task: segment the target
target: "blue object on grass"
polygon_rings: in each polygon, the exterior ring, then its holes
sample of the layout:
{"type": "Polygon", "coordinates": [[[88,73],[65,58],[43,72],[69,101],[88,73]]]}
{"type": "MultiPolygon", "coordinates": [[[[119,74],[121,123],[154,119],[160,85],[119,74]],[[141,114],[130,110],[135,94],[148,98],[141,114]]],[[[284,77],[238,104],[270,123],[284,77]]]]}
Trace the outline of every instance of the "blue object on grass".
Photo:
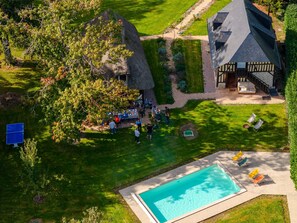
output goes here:
{"type": "Polygon", "coordinates": [[[24,141],[24,123],[15,123],[13,124],[7,124],[6,127],[6,144],[9,145],[13,144],[15,148],[16,147],[17,147],[19,143],[23,143],[24,141]]]}

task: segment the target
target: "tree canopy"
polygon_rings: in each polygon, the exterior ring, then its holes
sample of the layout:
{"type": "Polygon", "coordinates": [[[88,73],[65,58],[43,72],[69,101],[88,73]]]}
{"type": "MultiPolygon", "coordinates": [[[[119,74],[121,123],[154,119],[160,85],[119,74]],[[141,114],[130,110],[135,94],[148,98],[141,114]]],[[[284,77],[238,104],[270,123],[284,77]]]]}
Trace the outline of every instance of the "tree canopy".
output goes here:
{"type": "Polygon", "coordinates": [[[33,0],[0,0],[0,40],[2,45],[2,49],[0,49],[0,53],[1,52],[3,51],[5,58],[5,62],[8,64],[14,64],[15,61],[12,55],[10,45],[10,39],[13,39],[13,44],[17,46],[22,46],[23,48],[25,43],[26,38],[23,38],[25,33],[18,24],[20,18],[18,15],[18,11],[28,5],[32,4],[33,0]]]}
{"type": "Polygon", "coordinates": [[[45,0],[37,7],[23,10],[20,14],[24,21],[29,20],[33,20],[38,22],[39,26],[33,26],[28,23],[25,26],[31,37],[31,43],[29,52],[37,57],[46,74],[41,80],[42,87],[39,92],[38,102],[40,103],[46,116],[45,121],[50,124],[54,140],[59,141],[67,139],[78,139],[82,123],[86,121],[94,123],[100,123],[106,117],[108,112],[116,111],[129,105],[129,101],[134,100],[137,95],[137,91],[129,89],[124,82],[118,80],[105,74],[102,68],[104,64],[109,63],[116,65],[133,54],[121,43],[121,31],[122,27],[120,21],[108,20],[101,17],[97,20],[96,24],[88,23],[91,19],[98,16],[100,12],[100,0],[63,0],[55,1],[45,0]]]}

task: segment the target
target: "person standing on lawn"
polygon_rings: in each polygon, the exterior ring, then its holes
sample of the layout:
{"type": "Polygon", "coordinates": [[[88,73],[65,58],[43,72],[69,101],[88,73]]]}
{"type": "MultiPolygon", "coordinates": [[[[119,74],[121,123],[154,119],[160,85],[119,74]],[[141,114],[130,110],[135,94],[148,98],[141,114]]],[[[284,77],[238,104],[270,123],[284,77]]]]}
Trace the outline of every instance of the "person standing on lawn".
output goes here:
{"type": "Polygon", "coordinates": [[[138,143],[136,144],[140,144],[140,133],[137,127],[134,132],[135,136],[135,141],[138,143]]]}
{"type": "Polygon", "coordinates": [[[119,116],[117,114],[114,118],[114,122],[115,122],[117,129],[119,126],[121,121],[119,116]]]}
{"type": "Polygon", "coordinates": [[[139,113],[142,119],[143,117],[144,119],[145,113],[145,109],[144,105],[142,105],[139,111],[139,113]]]}
{"type": "Polygon", "coordinates": [[[151,123],[148,123],[147,128],[146,126],[147,130],[147,138],[150,140],[152,140],[153,127],[151,123]]]}
{"type": "Polygon", "coordinates": [[[136,122],[137,127],[139,131],[140,133],[141,131],[142,123],[140,119],[139,118],[136,122]]]}
{"type": "Polygon", "coordinates": [[[112,134],[116,133],[116,125],[114,121],[112,120],[113,121],[109,122],[109,125],[111,133],[112,134]]]}
{"type": "Polygon", "coordinates": [[[170,116],[170,112],[168,107],[165,107],[165,121],[167,125],[169,124],[170,116]]]}

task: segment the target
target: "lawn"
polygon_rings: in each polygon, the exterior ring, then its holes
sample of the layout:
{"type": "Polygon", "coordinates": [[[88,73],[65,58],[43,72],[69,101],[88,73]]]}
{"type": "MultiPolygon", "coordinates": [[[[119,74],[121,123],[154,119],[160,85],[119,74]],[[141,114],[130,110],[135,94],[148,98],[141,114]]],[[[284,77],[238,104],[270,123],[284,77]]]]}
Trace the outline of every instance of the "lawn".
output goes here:
{"type": "MultiPolygon", "coordinates": [[[[23,54],[24,50],[19,48],[11,48],[11,50],[13,57],[20,59],[24,59],[24,55],[23,54]]],[[[0,55],[0,60],[3,60],[4,59],[4,55],[2,52],[0,55]]]]}
{"type": "MultiPolygon", "coordinates": [[[[12,48],[12,55],[19,60],[19,63],[23,63],[18,67],[6,66],[0,66],[0,94],[3,94],[7,92],[15,92],[21,94],[25,94],[32,91],[36,90],[36,86],[37,86],[40,79],[40,71],[37,70],[32,62],[24,58],[22,49],[12,48]]],[[[0,60],[4,60],[4,55],[0,53],[0,60]]]]}
{"type": "Polygon", "coordinates": [[[0,152],[0,186],[1,190],[0,203],[0,222],[27,222],[32,218],[40,217],[46,222],[58,222],[63,216],[70,217],[80,217],[82,211],[93,206],[98,206],[103,213],[105,222],[139,222],[126,206],[117,191],[121,188],[184,163],[192,161],[222,149],[232,149],[271,151],[279,151],[279,148],[287,144],[287,131],[285,109],[285,105],[254,105],[220,106],[211,101],[190,101],[183,109],[172,109],[170,126],[162,125],[155,131],[151,142],[146,141],[145,134],[141,134],[141,144],[137,145],[134,141],[132,129],[121,129],[114,135],[104,132],[87,132],[79,145],[56,144],[51,141],[48,132],[48,128],[39,122],[40,117],[32,115],[27,107],[12,109],[6,111],[0,110],[0,120],[3,127],[6,123],[23,121],[25,125],[25,137],[35,137],[38,141],[39,155],[42,160],[41,166],[46,172],[49,178],[55,176],[64,179],[60,181],[52,180],[51,188],[47,189],[48,194],[43,204],[35,205],[32,200],[32,195],[23,195],[22,190],[19,186],[20,175],[22,168],[17,149],[6,148],[4,140],[4,127],[0,131],[2,142],[0,152]],[[253,111],[266,122],[259,132],[245,130],[242,125],[253,111]],[[198,129],[199,137],[191,141],[186,140],[179,135],[179,128],[183,123],[193,122],[198,129]]]}
{"type": "Polygon", "coordinates": [[[135,25],[140,35],[150,35],[159,34],[163,33],[165,29],[174,23],[178,21],[187,10],[197,2],[197,0],[189,0],[185,1],[175,0],[127,0],[124,1],[120,0],[103,0],[103,9],[109,8],[113,10],[121,15],[135,25]]]}
{"type": "Polygon", "coordinates": [[[189,93],[203,93],[204,91],[204,83],[202,67],[201,43],[200,40],[190,41],[192,40],[185,40],[184,43],[184,52],[186,67],[186,80],[188,85],[187,89],[189,93]]]}
{"type": "Polygon", "coordinates": [[[0,94],[2,94],[11,91],[11,92],[24,93],[36,90],[36,86],[40,79],[40,75],[38,71],[30,66],[26,65],[25,65],[21,67],[6,67],[0,68],[0,94]]]}
{"type": "Polygon", "coordinates": [[[190,28],[183,33],[186,35],[206,35],[208,34],[207,29],[207,19],[214,15],[216,13],[232,1],[230,0],[215,0],[208,10],[201,14],[197,20],[189,27],[190,28]]]}
{"type": "MultiPolygon", "coordinates": [[[[211,101],[190,101],[184,108],[171,110],[171,124],[167,126],[163,124],[155,131],[151,142],[146,141],[145,134],[141,134],[141,144],[134,143],[133,129],[121,129],[114,135],[104,132],[87,132],[79,145],[57,144],[50,139],[49,128],[41,122],[42,114],[38,113],[38,108],[33,115],[31,106],[20,106],[4,109],[0,107],[0,139],[0,222],[10,222],[19,223],[28,222],[33,218],[42,218],[44,222],[60,222],[62,216],[79,218],[84,210],[93,206],[98,206],[103,213],[103,222],[138,222],[137,218],[126,205],[118,193],[118,189],[172,168],[215,152],[222,149],[229,150],[277,151],[288,143],[285,105],[256,105],[220,106],[211,101]],[[5,146],[5,124],[15,122],[25,122],[25,138],[34,138],[38,140],[39,155],[42,161],[40,165],[51,181],[44,203],[37,205],[32,200],[33,195],[29,194],[25,195],[19,184],[22,173],[22,167],[18,150],[5,146]],[[241,128],[252,112],[265,121],[263,127],[258,133],[241,128]],[[191,141],[186,140],[178,134],[180,126],[190,122],[195,124],[199,133],[199,137],[191,141]]],[[[1,93],[16,91],[23,94],[38,88],[39,73],[31,67],[23,67],[0,70],[0,77],[3,82],[1,93]]]]}
{"type": "Polygon", "coordinates": [[[239,223],[237,222],[244,223],[260,222],[273,223],[290,223],[286,197],[282,196],[261,196],[248,202],[240,205],[234,208],[216,216],[205,221],[202,223],[239,223]]]}

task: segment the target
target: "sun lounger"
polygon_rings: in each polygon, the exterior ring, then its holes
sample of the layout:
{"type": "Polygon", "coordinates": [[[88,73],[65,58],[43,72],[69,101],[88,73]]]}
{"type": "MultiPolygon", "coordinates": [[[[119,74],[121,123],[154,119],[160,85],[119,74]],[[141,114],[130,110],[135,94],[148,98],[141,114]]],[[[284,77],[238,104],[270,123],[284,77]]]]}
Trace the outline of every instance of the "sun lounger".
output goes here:
{"type": "Polygon", "coordinates": [[[264,180],[265,176],[263,174],[259,174],[253,179],[253,183],[256,184],[258,184],[264,180]]]}
{"type": "Polygon", "coordinates": [[[237,166],[241,166],[239,167],[247,165],[248,158],[246,157],[242,159],[237,163],[239,165],[237,166]]]}
{"type": "Polygon", "coordinates": [[[252,114],[248,120],[246,121],[251,124],[251,123],[255,122],[256,116],[253,112],[252,114]]]}
{"type": "Polygon", "coordinates": [[[260,129],[264,122],[263,120],[259,119],[257,123],[255,124],[253,128],[254,128],[255,131],[258,131],[260,129]]]}
{"type": "Polygon", "coordinates": [[[257,168],[255,169],[254,170],[250,172],[248,176],[250,177],[248,178],[254,179],[259,173],[259,169],[257,168]]]}
{"type": "Polygon", "coordinates": [[[258,184],[264,180],[265,176],[263,174],[259,174],[259,169],[257,168],[255,169],[248,174],[250,175],[248,175],[250,179],[251,179],[254,184],[258,184]]]}
{"type": "Polygon", "coordinates": [[[232,156],[232,160],[235,162],[238,162],[242,157],[243,156],[243,152],[241,151],[239,152],[233,157],[232,156]]]}

